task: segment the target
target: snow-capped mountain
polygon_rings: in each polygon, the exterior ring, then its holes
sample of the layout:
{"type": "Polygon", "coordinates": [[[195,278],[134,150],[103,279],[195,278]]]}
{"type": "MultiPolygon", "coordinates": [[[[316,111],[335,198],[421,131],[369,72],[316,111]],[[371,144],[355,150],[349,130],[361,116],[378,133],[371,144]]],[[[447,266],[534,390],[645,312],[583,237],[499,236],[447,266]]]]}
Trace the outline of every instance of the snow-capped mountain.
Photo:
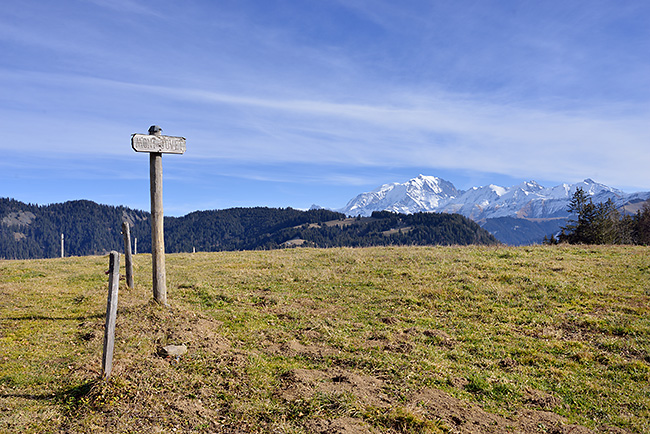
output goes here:
{"type": "Polygon", "coordinates": [[[451,199],[458,196],[459,192],[450,182],[431,176],[421,175],[404,183],[393,183],[383,185],[371,192],[363,193],[348,202],[341,212],[351,215],[359,215],[368,216],[374,211],[381,211],[386,210],[407,214],[437,210],[451,199]]]}
{"type": "Polygon", "coordinates": [[[452,183],[436,177],[421,175],[404,183],[385,184],[371,192],[361,194],[353,199],[340,211],[348,215],[357,215],[368,216],[374,211],[386,210],[403,213],[430,212],[458,213],[477,221],[501,217],[530,218],[550,218],[567,217],[567,205],[577,188],[582,188],[592,199],[594,203],[604,202],[611,198],[617,207],[621,207],[631,202],[649,200],[650,192],[645,192],[629,194],[588,179],[575,184],[562,184],[548,189],[531,180],[508,188],[492,185],[481,187],[474,187],[466,191],[457,190],[452,183]]]}

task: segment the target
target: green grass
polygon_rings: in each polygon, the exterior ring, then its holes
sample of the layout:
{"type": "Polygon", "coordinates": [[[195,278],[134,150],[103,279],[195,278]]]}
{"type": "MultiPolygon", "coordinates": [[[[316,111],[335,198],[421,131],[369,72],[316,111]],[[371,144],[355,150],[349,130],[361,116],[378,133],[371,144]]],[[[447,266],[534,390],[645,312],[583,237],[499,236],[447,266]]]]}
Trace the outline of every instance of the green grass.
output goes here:
{"type": "Polygon", "coordinates": [[[316,249],[167,255],[169,310],[151,303],[150,256],[135,256],[136,289],[120,288],[114,371],[109,382],[99,381],[107,287],[107,256],[26,261],[0,261],[0,432],[91,432],[100,429],[122,432],[162,431],[213,432],[233,426],[251,432],[320,433],[315,421],[352,421],[380,432],[450,432],[450,422],[414,398],[425,389],[436,389],[493,414],[513,418],[523,409],[551,411],[571,422],[602,432],[613,426],[632,432],[650,432],[650,249],[642,247],[543,246],[518,248],[474,247],[316,249]],[[170,343],[188,345],[188,354],[174,360],[157,357],[157,348],[170,343]]]}

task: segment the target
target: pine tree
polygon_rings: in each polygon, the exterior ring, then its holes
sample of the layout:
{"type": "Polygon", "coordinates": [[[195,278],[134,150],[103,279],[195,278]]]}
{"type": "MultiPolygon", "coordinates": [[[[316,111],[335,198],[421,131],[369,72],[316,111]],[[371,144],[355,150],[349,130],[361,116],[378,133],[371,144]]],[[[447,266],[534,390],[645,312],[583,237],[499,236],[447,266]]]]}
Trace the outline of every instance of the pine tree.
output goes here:
{"type": "Polygon", "coordinates": [[[560,241],[575,244],[583,243],[588,244],[594,239],[593,229],[594,231],[593,223],[595,219],[597,211],[595,205],[580,186],[575,192],[566,211],[576,216],[569,219],[567,225],[561,228],[560,241]]]}
{"type": "Polygon", "coordinates": [[[650,245],[650,202],[646,202],[641,210],[634,216],[632,225],[633,229],[633,233],[632,237],[635,244],[646,245],[650,245]]]}
{"type": "Polygon", "coordinates": [[[634,223],[630,218],[622,217],[611,199],[603,203],[593,204],[592,199],[579,187],[574,194],[568,206],[568,211],[574,215],[562,229],[559,239],[560,242],[567,242],[573,244],[628,244],[634,242],[634,223]]]}

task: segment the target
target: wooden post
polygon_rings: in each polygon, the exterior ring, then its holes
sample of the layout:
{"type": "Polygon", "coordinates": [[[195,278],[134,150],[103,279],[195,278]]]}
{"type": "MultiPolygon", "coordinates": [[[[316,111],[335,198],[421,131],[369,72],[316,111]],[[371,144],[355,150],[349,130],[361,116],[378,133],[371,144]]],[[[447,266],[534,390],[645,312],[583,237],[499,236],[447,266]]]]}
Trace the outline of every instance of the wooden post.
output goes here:
{"type": "Polygon", "coordinates": [[[134,255],[137,255],[137,241],[139,240],[136,238],[138,237],[134,238],[134,255]]]}
{"type": "Polygon", "coordinates": [[[61,234],[61,258],[65,257],[64,256],[64,234],[61,234]]]}
{"type": "MultiPolygon", "coordinates": [[[[162,153],[152,152],[150,155],[150,178],[151,200],[151,219],[152,241],[152,275],[154,299],[160,304],[167,305],[166,286],[165,252],[164,243],[164,224],[162,186],[162,153]]],[[[161,134],[158,132],[153,134],[161,134]]]]}
{"type": "Polygon", "coordinates": [[[133,290],[134,286],[133,264],[132,259],[131,245],[130,226],[128,222],[122,222],[122,232],[124,240],[125,250],[126,283],[128,288],[133,290]]]}
{"type": "Polygon", "coordinates": [[[115,335],[115,329],[118,300],[119,276],[119,253],[111,250],[109,262],[109,278],[108,293],[106,315],[105,332],[103,349],[102,368],[102,375],[105,380],[110,376],[112,369],[115,335]]]}
{"type": "Polygon", "coordinates": [[[133,134],[131,138],[132,148],[137,152],[148,152],[150,156],[150,176],[152,249],[152,278],[154,299],[159,303],[167,306],[164,235],[164,223],[162,193],[162,153],[184,154],[186,147],[185,137],[162,136],[160,126],[153,125],[148,129],[149,135],[133,134]]]}

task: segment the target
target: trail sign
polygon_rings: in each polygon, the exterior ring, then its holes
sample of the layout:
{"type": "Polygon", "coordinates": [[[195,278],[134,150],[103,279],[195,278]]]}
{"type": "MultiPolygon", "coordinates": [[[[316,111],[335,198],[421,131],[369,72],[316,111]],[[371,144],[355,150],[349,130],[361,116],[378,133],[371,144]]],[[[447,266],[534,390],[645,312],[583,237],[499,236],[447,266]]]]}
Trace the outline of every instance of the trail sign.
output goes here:
{"type": "Polygon", "coordinates": [[[132,148],[137,152],[163,153],[182,154],[186,151],[186,140],[184,137],[180,137],[157,135],[133,134],[131,140],[132,148]]]}
{"type": "Polygon", "coordinates": [[[149,135],[139,134],[132,134],[131,139],[132,148],[137,152],[149,152],[150,161],[151,219],[152,241],[152,269],[153,291],[155,300],[161,304],[167,306],[166,289],[165,252],[164,241],[164,225],[162,187],[162,153],[183,154],[186,149],[186,139],[182,137],[165,136],[161,135],[162,128],[153,124],[149,129],[149,135]]]}

